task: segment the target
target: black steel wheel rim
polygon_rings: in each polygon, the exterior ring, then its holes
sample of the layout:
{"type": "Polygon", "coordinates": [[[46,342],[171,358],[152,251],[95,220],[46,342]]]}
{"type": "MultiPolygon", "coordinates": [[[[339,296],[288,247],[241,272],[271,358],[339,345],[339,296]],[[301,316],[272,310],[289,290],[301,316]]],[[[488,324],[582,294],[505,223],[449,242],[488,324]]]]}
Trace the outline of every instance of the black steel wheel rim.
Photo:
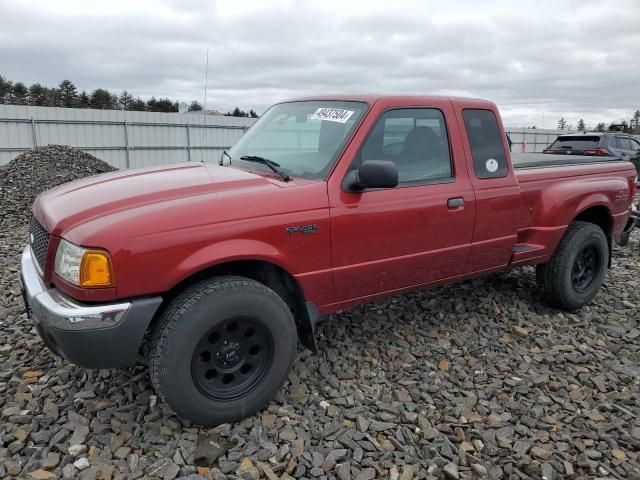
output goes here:
{"type": "Polygon", "coordinates": [[[600,255],[595,245],[587,245],[580,250],[574,261],[571,274],[572,286],[577,293],[582,293],[591,287],[595,280],[601,267],[601,262],[600,255]]]}
{"type": "Polygon", "coordinates": [[[192,376],[196,386],[206,396],[217,401],[229,401],[244,397],[258,386],[263,380],[271,365],[274,348],[272,334],[260,320],[248,317],[235,317],[220,322],[204,334],[195,347],[191,363],[192,376]]]}

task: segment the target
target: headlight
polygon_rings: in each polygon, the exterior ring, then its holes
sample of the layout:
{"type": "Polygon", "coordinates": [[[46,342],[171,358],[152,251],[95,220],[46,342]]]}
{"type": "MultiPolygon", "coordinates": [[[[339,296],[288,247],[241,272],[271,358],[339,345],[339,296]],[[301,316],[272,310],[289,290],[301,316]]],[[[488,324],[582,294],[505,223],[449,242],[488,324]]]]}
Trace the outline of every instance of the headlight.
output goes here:
{"type": "Polygon", "coordinates": [[[58,247],[55,260],[55,271],[60,277],[77,286],[90,288],[95,287],[106,287],[113,286],[113,279],[110,256],[106,251],[93,249],[86,249],[75,245],[63,239],[62,239],[58,247]]]}

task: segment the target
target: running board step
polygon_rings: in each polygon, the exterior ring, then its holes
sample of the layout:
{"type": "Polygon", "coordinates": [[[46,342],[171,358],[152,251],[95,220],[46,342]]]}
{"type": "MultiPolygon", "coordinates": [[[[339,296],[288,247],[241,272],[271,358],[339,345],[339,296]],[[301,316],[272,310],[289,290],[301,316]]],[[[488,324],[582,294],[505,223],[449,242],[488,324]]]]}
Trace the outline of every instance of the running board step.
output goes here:
{"type": "Polygon", "coordinates": [[[509,265],[516,266],[523,264],[526,264],[529,260],[534,259],[540,257],[545,250],[545,245],[531,244],[521,243],[519,244],[515,244],[513,248],[513,252],[511,260],[509,265]]]}
{"type": "Polygon", "coordinates": [[[535,250],[539,249],[539,246],[535,245],[527,244],[515,244],[513,248],[513,252],[516,253],[521,253],[533,250],[535,250]]]}

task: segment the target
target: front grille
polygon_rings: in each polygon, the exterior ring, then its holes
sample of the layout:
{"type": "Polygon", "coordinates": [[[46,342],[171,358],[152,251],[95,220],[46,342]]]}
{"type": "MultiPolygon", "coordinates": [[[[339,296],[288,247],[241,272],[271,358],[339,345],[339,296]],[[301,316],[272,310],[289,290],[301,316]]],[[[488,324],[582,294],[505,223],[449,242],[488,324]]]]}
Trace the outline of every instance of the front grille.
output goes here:
{"type": "Polygon", "coordinates": [[[44,271],[49,239],[49,234],[32,215],[30,226],[30,240],[31,248],[40,268],[44,271]]]}

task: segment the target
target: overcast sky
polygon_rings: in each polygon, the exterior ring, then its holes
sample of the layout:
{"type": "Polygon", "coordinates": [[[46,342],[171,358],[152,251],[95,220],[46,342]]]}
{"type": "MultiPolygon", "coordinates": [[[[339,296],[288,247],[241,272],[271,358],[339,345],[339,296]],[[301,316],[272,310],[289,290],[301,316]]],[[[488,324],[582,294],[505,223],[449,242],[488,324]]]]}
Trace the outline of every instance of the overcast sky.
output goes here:
{"type": "Polygon", "coordinates": [[[180,101],[203,100],[205,57],[209,48],[208,107],[225,111],[237,106],[262,112],[268,105],[289,97],[326,92],[446,94],[487,98],[498,103],[507,126],[539,126],[554,127],[561,115],[574,125],[581,116],[590,127],[601,121],[628,119],[640,104],[640,0],[518,1],[355,1],[351,0],[291,1],[196,0],[150,1],[139,0],[63,1],[0,0],[0,74],[14,81],[40,82],[51,87],[68,78],[87,91],[100,87],[119,92],[126,89],[136,96],[169,97],[180,101]]]}

